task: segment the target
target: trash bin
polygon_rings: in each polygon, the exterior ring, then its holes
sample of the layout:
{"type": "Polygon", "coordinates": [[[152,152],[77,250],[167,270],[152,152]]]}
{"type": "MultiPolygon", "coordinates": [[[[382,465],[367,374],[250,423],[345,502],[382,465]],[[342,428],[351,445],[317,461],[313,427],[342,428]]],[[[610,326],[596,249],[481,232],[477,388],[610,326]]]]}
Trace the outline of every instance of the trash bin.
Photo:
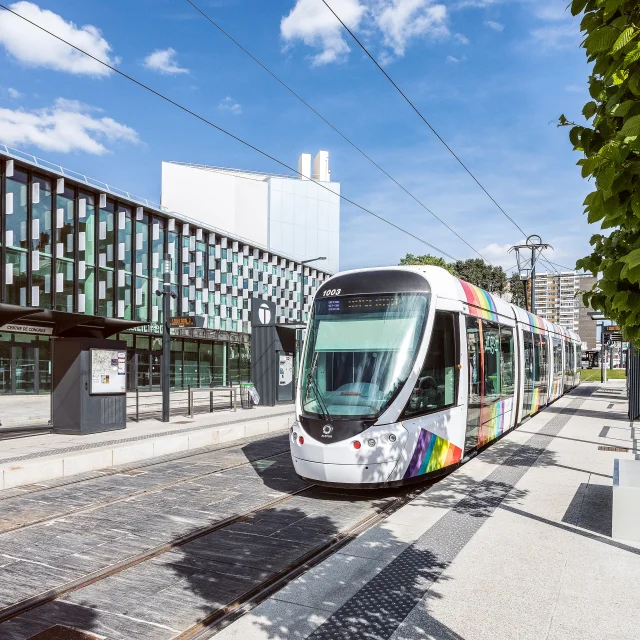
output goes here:
{"type": "Polygon", "coordinates": [[[253,383],[241,383],[240,387],[241,409],[253,409],[254,405],[252,394],[254,387],[253,383]]]}

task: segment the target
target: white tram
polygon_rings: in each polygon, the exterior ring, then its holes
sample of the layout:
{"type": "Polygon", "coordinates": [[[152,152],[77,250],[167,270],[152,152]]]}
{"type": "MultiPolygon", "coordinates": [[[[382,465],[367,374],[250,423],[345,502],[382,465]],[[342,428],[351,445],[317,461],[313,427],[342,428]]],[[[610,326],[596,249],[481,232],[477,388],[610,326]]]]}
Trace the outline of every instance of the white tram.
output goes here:
{"type": "Polygon", "coordinates": [[[330,485],[358,485],[371,488],[414,481],[449,470],[579,384],[581,356],[579,336],[452,276],[445,269],[427,266],[365,269],[340,273],[326,281],[317,293],[308,326],[296,400],[297,421],[290,430],[291,452],[296,472],[303,478],[330,485]]]}

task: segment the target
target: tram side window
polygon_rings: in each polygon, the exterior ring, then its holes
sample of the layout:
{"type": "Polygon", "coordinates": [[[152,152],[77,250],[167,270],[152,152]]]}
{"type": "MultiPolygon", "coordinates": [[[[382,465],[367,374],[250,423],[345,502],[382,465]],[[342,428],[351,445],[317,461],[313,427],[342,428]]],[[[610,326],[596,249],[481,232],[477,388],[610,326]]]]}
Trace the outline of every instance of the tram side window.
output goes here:
{"type": "Polygon", "coordinates": [[[548,348],[547,339],[544,335],[535,334],[536,346],[536,381],[535,386],[540,388],[543,393],[547,392],[548,374],[548,348]]]}
{"type": "Polygon", "coordinates": [[[509,327],[501,327],[500,333],[501,367],[501,392],[503,396],[512,396],[514,393],[514,352],[513,329],[509,327]]]}
{"type": "Polygon", "coordinates": [[[484,400],[485,404],[489,404],[498,400],[501,394],[500,369],[500,328],[496,325],[483,321],[484,372],[484,400]]]}
{"type": "Polygon", "coordinates": [[[560,340],[554,337],[552,340],[553,347],[554,367],[554,377],[559,377],[562,373],[562,344],[560,340]]]}
{"type": "Polygon", "coordinates": [[[441,409],[455,404],[457,388],[457,355],[456,323],[457,317],[452,313],[436,311],[434,325],[425,361],[408,402],[405,412],[407,417],[441,409]]]}

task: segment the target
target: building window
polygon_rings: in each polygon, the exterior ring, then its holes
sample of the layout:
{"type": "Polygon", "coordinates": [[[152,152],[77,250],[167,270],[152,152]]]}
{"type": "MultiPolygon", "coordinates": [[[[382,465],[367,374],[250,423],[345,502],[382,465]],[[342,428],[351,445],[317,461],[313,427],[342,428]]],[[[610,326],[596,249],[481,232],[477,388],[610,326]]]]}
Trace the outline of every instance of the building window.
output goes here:
{"type": "Polygon", "coordinates": [[[6,291],[6,303],[27,306],[27,255],[28,247],[27,224],[27,200],[28,176],[26,172],[15,169],[13,177],[6,179],[5,209],[6,215],[6,233],[5,238],[6,248],[6,271],[5,275],[6,291]]]}
{"type": "Polygon", "coordinates": [[[75,259],[74,234],[75,226],[75,190],[65,187],[64,192],[56,197],[55,233],[56,271],[54,309],[71,313],[75,310],[73,298],[75,277],[74,273],[75,259]]]}
{"type": "Polygon", "coordinates": [[[95,211],[94,196],[80,191],[78,199],[78,277],[79,288],[78,307],[79,312],[91,315],[95,314],[95,261],[96,257],[95,246],[95,211]]]}

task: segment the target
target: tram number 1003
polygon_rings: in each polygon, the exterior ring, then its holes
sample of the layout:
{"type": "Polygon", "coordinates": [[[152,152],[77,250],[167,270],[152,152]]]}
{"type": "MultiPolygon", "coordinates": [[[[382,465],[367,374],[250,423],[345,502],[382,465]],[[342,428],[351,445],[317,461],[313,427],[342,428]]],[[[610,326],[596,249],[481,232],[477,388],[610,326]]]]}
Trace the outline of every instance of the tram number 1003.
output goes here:
{"type": "Polygon", "coordinates": [[[341,291],[341,289],[330,289],[332,290],[327,290],[323,292],[323,296],[325,297],[334,296],[340,295],[341,291]]]}

